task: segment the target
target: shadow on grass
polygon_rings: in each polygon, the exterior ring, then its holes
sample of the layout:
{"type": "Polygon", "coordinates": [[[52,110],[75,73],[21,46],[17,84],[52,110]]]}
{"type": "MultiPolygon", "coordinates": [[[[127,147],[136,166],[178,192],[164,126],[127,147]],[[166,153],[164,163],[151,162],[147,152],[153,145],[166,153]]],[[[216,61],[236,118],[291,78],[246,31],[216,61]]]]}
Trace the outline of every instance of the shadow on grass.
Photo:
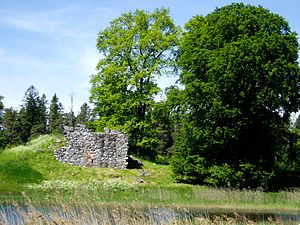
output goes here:
{"type": "Polygon", "coordinates": [[[141,169],[143,165],[143,163],[141,161],[137,160],[130,156],[129,156],[127,160],[127,169],[141,169]]]}
{"type": "Polygon", "coordinates": [[[43,179],[43,175],[39,172],[33,169],[28,162],[19,160],[9,160],[2,163],[0,163],[0,174],[2,174],[9,181],[11,181],[22,184],[29,183],[38,183],[42,181],[43,179]]]}

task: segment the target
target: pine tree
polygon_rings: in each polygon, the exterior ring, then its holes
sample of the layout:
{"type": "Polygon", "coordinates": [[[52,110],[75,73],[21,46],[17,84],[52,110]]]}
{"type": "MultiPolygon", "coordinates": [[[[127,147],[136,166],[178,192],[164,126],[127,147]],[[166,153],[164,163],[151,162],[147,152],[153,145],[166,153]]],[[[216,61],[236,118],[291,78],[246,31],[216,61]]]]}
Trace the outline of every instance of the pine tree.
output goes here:
{"type": "Polygon", "coordinates": [[[76,118],[76,124],[82,124],[89,121],[91,116],[91,110],[87,103],[84,103],[80,108],[80,110],[76,118]]]}
{"type": "Polygon", "coordinates": [[[25,117],[21,119],[24,124],[27,126],[23,128],[24,130],[24,139],[26,143],[29,139],[30,139],[46,133],[46,96],[44,95],[40,99],[38,90],[33,86],[30,86],[25,93],[24,100],[23,98],[24,104],[24,110],[22,117],[24,116],[25,117]]]}
{"type": "Polygon", "coordinates": [[[4,110],[3,119],[3,128],[4,128],[3,132],[5,143],[5,145],[15,145],[22,144],[25,142],[22,140],[26,138],[22,137],[24,132],[23,133],[21,129],[22,127],[19,118],[20,118],[17,111],[12,108],[7,108],[4,110]]]}
{"type": "Polygon", "coordinates": [[[56,94],[55,93],[53,97],[51,100],[49,116],[49,132],[52,133],[60,133],[62,132],[63,118],[62,112],[63,110],[62,104],[60,103],[58,98],[56,94]]]}
{"type": "Polygon", "coordinates": [[[38,103],[39,117],[39,121],[38,119],[39,125],[39,129],[42,134],[45,134],[47,131],[47,102],[45,94],[43,94],[41,98],[38,99],[38,103]]]}

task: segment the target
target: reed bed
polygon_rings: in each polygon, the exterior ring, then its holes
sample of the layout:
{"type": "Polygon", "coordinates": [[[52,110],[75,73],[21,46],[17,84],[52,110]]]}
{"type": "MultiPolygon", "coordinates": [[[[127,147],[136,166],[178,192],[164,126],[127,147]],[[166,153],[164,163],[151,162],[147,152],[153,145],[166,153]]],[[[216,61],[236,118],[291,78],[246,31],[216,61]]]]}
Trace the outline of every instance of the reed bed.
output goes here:
{"type": "Polygon", "coordinates": [[[72,225],[76,224],[89,225],[138,225],[142,224],[149,225],[169,224],[176,225],[191,225],[228,224],[275,224],[279,225],[290,224],[290,225],[298,223],[270,216],[263,219],[255,220],[236,213],[230,216],[225,214],[215,215],[210,215],[206,213],[199,215],[193,215],[187,208],[170,208],[129,206],[125,207],[121,205],[109,205],[101,203],[93,204],[88,203],[74,204],[69,203],[65,204],[54,202],[48,205],[42,205],[26,200],[25,205],[12,204],[0,207],[0,224],[11,225],[26,225],[72,225]],[[9,206],[9,209],[4,210],[4,208],[9,206]]]}

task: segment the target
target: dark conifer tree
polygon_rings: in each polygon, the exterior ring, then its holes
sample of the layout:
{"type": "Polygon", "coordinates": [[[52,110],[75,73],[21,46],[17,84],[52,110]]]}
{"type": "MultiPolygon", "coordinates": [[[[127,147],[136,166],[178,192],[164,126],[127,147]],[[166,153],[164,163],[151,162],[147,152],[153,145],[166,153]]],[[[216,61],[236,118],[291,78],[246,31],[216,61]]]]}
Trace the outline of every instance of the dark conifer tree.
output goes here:
{"type": "Polygon", "coordinates": [[[0,149],[5,147],[5,141],[3,127],[3,109],[4,107],[2,102],[3,96],[0,96],[0,149]]]}
{"type": "Polygon", "coordinates": [[[33,86],[30,86],[25,93],[24,100],[23,98],[24,103],[23,107],[24,107],[25,118],[24,119],[22,114],[21,116],[21,120],[23,124],[27,126],[25,127],[24,128],[24,138],[25,142],[29,140],[31,138],[33,138],[46,133],[46,96],[44,95],[40,99],[38,90],[33,86]]]}
{"type": "Polygon", "coordinates": [[[4,110],[3,117],[3,126],[4,130],[3,131],[5,143],[5,145],[15,145],[24,143],[22,136],[23,133],[21,129],[21,126],[19,118],[18,112],[12,108],[7,108],[4,110]]]}
{"type": "Polygon", "coordinates": [[[40,98],[38,102],[39,118],[39,129],[41,133],[45,134],[47,131],[47,102],[45,94],[43,94],[41,98],[40,98]]]}
{"type": "Polygon", "coordinates": [[[58,98],[56,94],[55,93],[53,97],[51,100],[49,116],[49,132],[52,133],[60,133],[62,132],[63,118],[62,112],[63,110],[62,104],[60,103],[58,98]]]}
{"type": "Polygon", "coordinates": [[[89,121],[91,116],[91,110],[87,103],[84,103],[80,108],[80,110],[76,118],[76,124],[81,124],[89,121]]]}

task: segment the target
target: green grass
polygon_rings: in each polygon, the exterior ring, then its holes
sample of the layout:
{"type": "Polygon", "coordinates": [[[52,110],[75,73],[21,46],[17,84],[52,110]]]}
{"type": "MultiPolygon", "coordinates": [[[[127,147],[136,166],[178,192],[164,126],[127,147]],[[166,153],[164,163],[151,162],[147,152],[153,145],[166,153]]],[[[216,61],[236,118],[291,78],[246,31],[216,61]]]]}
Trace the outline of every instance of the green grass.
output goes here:
{"type": "Polygon", "coordinates": [[[141,169],[135,169],[126,170],[106,168],[85,168],[61,163],[55,160],[53,151],[65,144],[62,136],[44,135],[30,142],[26,145],[4,150],[0,155],[0,201],[15,200],[19,201],[23,199],[22,192],[26,193],[27,197],[36,201],[43,202],[50,202],[54,199],[65,203],[65,201],[82,203],[84,202],[95,203],[100,202],[110,204],[141,206],[150,205],[154,206],[183,207],[192,209],[229,210],[233,211],[244,210],[274,211],[278,210],[285,211],[297,211],[300,207],[300,190],[295,190],[272,193],[267,193],[260,191],[255,191],[243,190],[245,191],[215,189],[178,183],[172,178],[172,174],[170,166],[162,165],[144,161],[143,169],[149,172],[151,176],[141,176],[141,169]],[[142,178],[143,183],[140,182],[142,178]]]}
{"type": "Polygon", "coordinates": [[[87,183],[94,180],[104,182],[110,181],[128,184],[132,184],[139,181],[141,179],[143,179],[145,185],[153,185],[168,186],[175,182],[171,175],[171,171],[170,167],[145,161],[143,169],[148,170],[151,176],[143,177],[141,175],[141,170],[135,169],[125,170],[106,168],[85,168],[61,163],[55,160],[54,157],[53,151],[61,147],[64,143],[62,136],[45,135],[33,140],[26,145],[4,150],[0,155],[0,194],[19,194],[22,192],[35,185],[52,182],[79,183],[87,183]]]}

